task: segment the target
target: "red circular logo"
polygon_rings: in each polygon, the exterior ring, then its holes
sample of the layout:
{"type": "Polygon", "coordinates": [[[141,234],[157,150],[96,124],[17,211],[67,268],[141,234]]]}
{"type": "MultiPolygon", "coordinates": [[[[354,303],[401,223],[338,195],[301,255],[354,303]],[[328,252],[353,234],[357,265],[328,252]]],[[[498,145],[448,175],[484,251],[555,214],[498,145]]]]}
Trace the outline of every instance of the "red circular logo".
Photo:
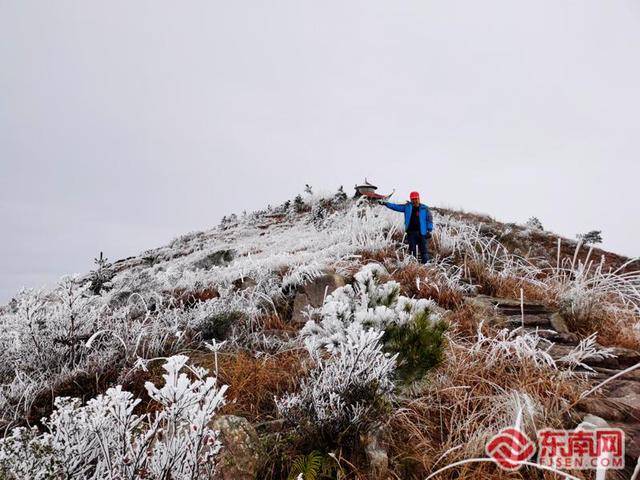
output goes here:
{"type": "Polygon", "coordinates": [[[506,428],[501,431],[490,440],[486,447],[487,454],[502,468],[508,470],[518,470],[521,466],[523,462],[529,460],[535,452],[535,447],[533,443],[523,432],[514,428],[506,428]]]}

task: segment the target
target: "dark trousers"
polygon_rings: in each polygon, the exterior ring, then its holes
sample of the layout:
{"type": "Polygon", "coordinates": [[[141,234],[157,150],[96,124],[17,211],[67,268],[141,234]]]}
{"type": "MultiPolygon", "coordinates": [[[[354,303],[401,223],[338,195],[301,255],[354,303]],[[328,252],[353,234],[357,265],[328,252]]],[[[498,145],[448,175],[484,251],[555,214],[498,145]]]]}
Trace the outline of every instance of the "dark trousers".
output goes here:
{"type": "Polygon", "coordinates": [[[425,236],[421,235],[421,233],[416,231],[407,231],[407,241],[409,246],[409,250],[411,254],[420,259],[421,263],[425,263],[429,261],[429,255],[427,239],[425,236]],[[420,257],[418,257],[418,250],[420,254],[420,257]]]}

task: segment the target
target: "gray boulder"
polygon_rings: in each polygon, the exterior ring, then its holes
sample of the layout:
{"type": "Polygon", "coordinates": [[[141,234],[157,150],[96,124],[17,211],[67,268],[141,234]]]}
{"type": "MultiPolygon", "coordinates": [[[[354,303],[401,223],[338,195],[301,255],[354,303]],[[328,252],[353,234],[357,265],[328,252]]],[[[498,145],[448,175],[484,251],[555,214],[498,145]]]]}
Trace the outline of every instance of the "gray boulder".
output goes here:
{"type": "Polygon", "coordinates": [[[207,270],[212,268],[214,266],[225,266],[232,262],[235,257],[235,250],[225,249],[206,254],[206,255],[195,261],[192,264],[195,269],[203,269],[207,270]]]}
{"type": "Polygon", "coordinates": [[[217,478],[224,480],[254,480],[258,471],[261,452],[261,448],[259,438],[255,429],[248,420],[242,417],[230,415],[223,415],[215,418],[209,427],[219,432],[219,439],[222,444],[222,448],[218,456],[217,478]]]}
{"type": "Polygon", "coordinates": [[[388,476],[389,461],[387,451],[381,444],[380,438],[382,434],[380,428],[372,431],[362,434],[360,439],[364,447],[364,451],[369,465],[369,478],[373,480],[385,480],[388,476]]]}
{"type": "Polygon", "coordinates": [[[550,317],[550,322],[554,330],[562,334],[566,334],[570,333],[567,323],[563,315],[558,312],[554,312],[550,317]]]}
{"type": "Polygon", "coordinates": [[[327,273],[306,283],[299,288],[294,298],[292,314],[292,323],[304,324],[307,319],[304,313],[309,306],[315,308],[319,307],[323,304],[324,298],[338,288],[346,285],[346,278],[335,273],[327,273]]]}

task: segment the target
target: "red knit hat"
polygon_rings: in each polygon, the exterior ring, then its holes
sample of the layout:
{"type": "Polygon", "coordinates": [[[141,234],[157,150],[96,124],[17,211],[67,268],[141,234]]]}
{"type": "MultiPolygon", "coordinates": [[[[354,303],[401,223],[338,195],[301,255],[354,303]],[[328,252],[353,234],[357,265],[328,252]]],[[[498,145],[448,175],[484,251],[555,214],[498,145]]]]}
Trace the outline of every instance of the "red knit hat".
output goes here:
{"type": "Polygon", "coordinates": [[[418,199],[420,198],[419,192],[415,191],[411,192],[409,198],[411,199],[409,200],[418,199]]]}

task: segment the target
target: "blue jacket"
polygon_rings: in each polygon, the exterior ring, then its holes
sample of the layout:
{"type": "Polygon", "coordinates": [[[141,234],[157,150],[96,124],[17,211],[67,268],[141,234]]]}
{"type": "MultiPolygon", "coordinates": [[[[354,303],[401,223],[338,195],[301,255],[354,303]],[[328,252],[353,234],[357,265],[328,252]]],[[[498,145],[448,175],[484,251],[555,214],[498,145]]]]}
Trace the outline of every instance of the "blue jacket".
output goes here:
{"type": "MultiPolygon", "coordinates": [[[[424,204],[420,204],[419,207],[420,234],[425,235],[433,230],[433,226],[432,215],[428,207],[424,204]]],[[[408,229],[413,207],[412,203],[408,202],[404,204],[397,204],[388,202],[384,205],[392,210],[404,213],[405,231],[408,229]]]]}

